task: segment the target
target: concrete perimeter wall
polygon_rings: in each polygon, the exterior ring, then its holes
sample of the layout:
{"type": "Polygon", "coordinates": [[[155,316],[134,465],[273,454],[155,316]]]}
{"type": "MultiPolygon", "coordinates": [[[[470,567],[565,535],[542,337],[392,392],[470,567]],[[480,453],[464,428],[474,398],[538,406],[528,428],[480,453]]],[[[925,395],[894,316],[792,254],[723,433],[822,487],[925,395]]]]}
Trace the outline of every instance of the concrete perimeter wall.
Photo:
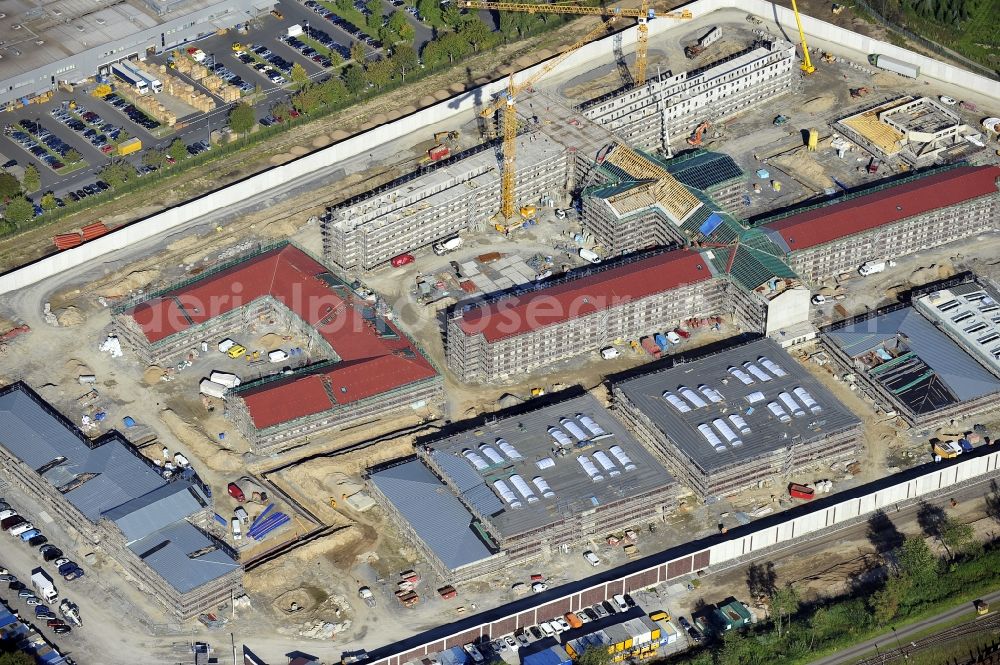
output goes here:
{"type": "MultiPolygon", "coordinates": [[[[143,241],[208,214],[237,204],[271,189],[288,184],[298,178],[368,151],[372,145],[379,145],[413,133],[428,125],[446,120],[459,113],[469,111],[505,88],[506,77],[426,108],[393,122],[382,125],[328,147],[131,224],[81,246],[60,252],[0,276],[0,294],[16,290],[72,269],[117,250],[143,241]]],[[[1000,84],[984,77],[889,44],[868,38],[808,16],[801,16],[807,34],[867,53],[880,53],[903,59],[920,66],[922,75],[969,88],[1000,101],[1000,84]]],[[[697,17],[722,9],[735,9],[777,21],[791,33],[795,33],[794,16],[790,10],[763,0],[697,0],[684,6],[697,17]]],[[[612,53],[613,37],[609,36],[583,46],[549,74],[554,75],[585,65],[589,61],[612,53]]],[[[656,36],[684,23],[665,19],[649,22],[650,32],[656,36]]],[[[623,46],[633,46],[636,38],[635,27],[623,32],[623,46]]],[[[539,64],[520,72],[519,77],[530,75],[543,65],[539,64]]]]}
{"type": "Polygon", "coordinates": [[[575,587],[572,593],[556,598],[544,597],[531,607],[533,599],[517,602],[491,613],[489,619],[477,625],[474,617],[456,624],[457,633],[435,635],[421,645],[419,636],[396,645],[389,645],[376,651],[375,658],[364,665],[400,665],[449,648],[485,638],[492,639],[610,598],[615,595],[686,577],[701,569],[735,564],[759,551],[854,520],[863,519],[881,507],[890,513],[895,504],[927,496],[950,487],[965,484],[973,478],[995,475],[1000,471],[1000,451],[993,451],[947,466],[936,466],[929,472],[869,493],[836,502],[833,494],[825,504],[798,516],[783,520],[777,515],[763,527],[701,548],[696,542],[678,557],[678,550],[684,550],[684,546],[665,553],[659,561],[655,555],[637,563],[646,565],[630,571],[627,563],[623,576],[584,588],[575,587]]]}

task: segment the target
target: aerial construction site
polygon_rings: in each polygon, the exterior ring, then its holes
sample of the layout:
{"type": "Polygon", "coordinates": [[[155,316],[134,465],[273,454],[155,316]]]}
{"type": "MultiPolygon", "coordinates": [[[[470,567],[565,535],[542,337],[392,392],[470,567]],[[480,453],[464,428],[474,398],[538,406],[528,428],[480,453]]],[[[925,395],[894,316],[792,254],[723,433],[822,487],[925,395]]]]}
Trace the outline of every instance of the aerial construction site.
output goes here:
{"type": "MultiPolygon", "coordinates": [[[[740,566],[764,547],[735,540],[766,524],[770,546],[814,532],[818,543],[810,558],[773,557],[809,598],[847,581],[867,540],[853,532],[825,545],[820,535],[842,517],[798,531],[814,495],[870,496],[958,463],[986,465],[955,474],[970,498],[952,511],[980,532],[988,527],[977,482],[998,469],[989,434],[1000,428],[994,407],[1000,396],[1000,146],[982,118],[1000,114],[1000,83],[969,86],[961,68],[882,52],[856,50],[840,25],[701,2],[676,8],[604,8],[460,0],[462,10],[584,14],[535,65],[510,63],[508,77],[443,98],[433,115],[412,114],[372,129],[364,149],[310,174],[306,193],[262,184],[253,205],[198,216],[91,256],[63,253],[59,270],[8,290],[0,306],[0,470],[3,502],[82,567],[82,576],[55,582],[79,607],[85,623],[48,641],[80,663],[194,662],[203,648],[224,663],[478,663],[493,656],[512,665],[573,660],[594,640],[636,661],[698,648],[714,628],[691,614],[707,600],[741,626],[767,612],[727,598],[747,593],[740,566]],[[846,573],[837,580],[815,575],[817,564],[846,573]]],[[[18,542],[0,563],[25,580],[42,555],[18,542]]],[[[852,519],[877,507],[859,498],[852,519]]]]}

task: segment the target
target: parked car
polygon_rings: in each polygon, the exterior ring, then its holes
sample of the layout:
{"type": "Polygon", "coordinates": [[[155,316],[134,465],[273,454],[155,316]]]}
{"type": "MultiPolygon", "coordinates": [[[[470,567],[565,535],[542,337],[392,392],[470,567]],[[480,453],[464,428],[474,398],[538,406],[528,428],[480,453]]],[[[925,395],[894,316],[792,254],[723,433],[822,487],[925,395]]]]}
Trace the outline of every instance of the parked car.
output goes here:
{"type": "Polygon", "coordinates": [[[545,582],[534,582],[531,586],[531,590],[535,593],[540,593],[546,591],[548,587],[545,582]]]}
{"type": "Polygon", "coordinates": [[[588,550],[583,553],[583,556],[587,562],[591,565],[595,567],[600,566],[601,562],[600,558],[593,552],[588,550]]]}
{"type": "Polygon", "coordinates": [[[393,267],[401,267],[409,264],[415,262],[415,257],[411,254],[402,254],[392,258],[390,262],[393,267]]]}
{"type": "Polygon", "coordinates": [[[68,625],[63,624],[55,627],[52,629],[54,633],[59,634],[65,634],[71,632],[72,628],[68,625]]]}

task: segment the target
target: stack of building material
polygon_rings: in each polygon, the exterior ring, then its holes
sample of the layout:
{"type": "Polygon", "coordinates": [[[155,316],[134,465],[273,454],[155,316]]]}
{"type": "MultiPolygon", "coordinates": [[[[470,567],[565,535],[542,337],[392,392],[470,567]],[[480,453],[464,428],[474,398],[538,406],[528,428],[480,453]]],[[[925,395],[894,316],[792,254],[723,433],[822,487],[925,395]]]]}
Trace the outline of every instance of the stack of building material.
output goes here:
{"type": "Polygon", "coordinates": [[[82,227],[82,240],[85,242],[105,234],[109,232],[109,230],[103,222],[101,221],[82,227]]]}
{"type": "Polygon", "coordinates": [[[80,233],[65,233],[53,237],[54,245],[60,250],[66,249],[80,245],[83,239],[80,233]]]}

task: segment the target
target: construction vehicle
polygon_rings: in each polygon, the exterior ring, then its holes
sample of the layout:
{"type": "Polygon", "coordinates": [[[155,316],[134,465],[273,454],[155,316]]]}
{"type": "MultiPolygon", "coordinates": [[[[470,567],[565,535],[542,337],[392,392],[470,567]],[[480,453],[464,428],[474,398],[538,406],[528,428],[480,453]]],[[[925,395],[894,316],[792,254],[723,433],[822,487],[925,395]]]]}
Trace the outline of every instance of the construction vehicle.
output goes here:
{"type": "Polygon", "coordinates": [[[774,126],[782,126],[788,122],[789,118],[786,116],[780,114],[774,118],[773,123],[774,126]]]}
{"type": "Polygon", "coordinates": [[[359,589],[359,597],[365,602],[368,607],[372,608],[376,607],[376,599],[373,593],[369,587],[364,586],[359,589]]]}
{"type": "MultiPolygon", "coordinates": [[[[513,73],[509,76],[507,90],[480,112],[480,117],[490,119],[501,111],[503,165],[501,177],[501,202],[500,217],[508,222],[514,217],[515,211],[514,193],[515,177],[517,118],[515,107],[515,99],[522,92],[529,89],[542,78],[558,66],[575,51],[606,31],[615,20],[614,16],[568,47],[525,80],[515,84],[513,73]]],[[[462,6],[489,9],[507,9],[506,3],[494,3],[477,0],[463,0],[462,6]]],[[[495,223],[496,230],[505,233],[510,232],[512,226],[520,227],[524,220],[517,220],[509,225],[505,223],[495,223]]],[[[510,5],[514,7],[535,7],[533,6],[510,5]]]]}
{"type": "Polygon", "coordinates": [[[434,133],[434,139],[435,143],[442,143],[450,141],[457,141],[459,137],[459,131],[443,131],[434,133]]]}
{"type": "Polygon", "coordinates": [[[577,5],[547,4],[533,4],[502,2],[497,2],[486,0],[460,0],[459,7],[470,9],[483,9],[495,11],[508,11],[534,13],[550,13],[582,15],[594,15],[615,18],[619,17],[634,18],[638,19],[638,30],[636,46],[636,73],[634,78],[636,87],[644,85],[646,81],[648,32],[648,21],[658,17],[684,20],[694,18],[689,10],[659,14],[650,8],[648,0],[642,0],[640,8],[606,7],[593,7],[577,5]]]}
{"type": "Polygon", "coordinates": [[[704,52],[706,47],[700,45],[694,44],[696,45],[689,45],[684,47],[684,51],[685,55],[688,59],[692,59],[704,52]]]}
{"type": "Polygon", "coordinates": [[[808,75],[815,72],[815,68],[811,62],[809,52],[796,2],[795,0],[791,0],[791,4],[795,18],[800,38],[803,55],[803,61],[800,67],[803,72],[808,75]]]}
{"type": "Polygon", "coordinates": [[[836,57],[832,54],[828,52],[823,52],[821,58],[824,63],[831,64],[836,62],[836,57]]]}
{"type": "Polygon", "coordinates": [[[708,121],[703,122],[696,128],[691,137],[687,138],[687,143],[692,146],[701,146],[704,132],[708,130],[712,126],[708,121]]]}
{"type": "Polygon", "coordinates": [[[764,22],[760,18],[749,13],[746,17],[746,21],[754,25],[760,25],[764,22]]]}
{"type": "Polygon", "coordinates": [[[867,166],[867,172],[870,174],[877,174],[877,173],[881,165],[881,161],[873,157],[870,160],[867,166]]]}
{"type": "Polygon", "coordinates": [[[866,96],[871,93],[869,87],[861,86],[863,87],[854,88],[850,89],[850,94],[852,98],[860,98],[866,96]]]}

